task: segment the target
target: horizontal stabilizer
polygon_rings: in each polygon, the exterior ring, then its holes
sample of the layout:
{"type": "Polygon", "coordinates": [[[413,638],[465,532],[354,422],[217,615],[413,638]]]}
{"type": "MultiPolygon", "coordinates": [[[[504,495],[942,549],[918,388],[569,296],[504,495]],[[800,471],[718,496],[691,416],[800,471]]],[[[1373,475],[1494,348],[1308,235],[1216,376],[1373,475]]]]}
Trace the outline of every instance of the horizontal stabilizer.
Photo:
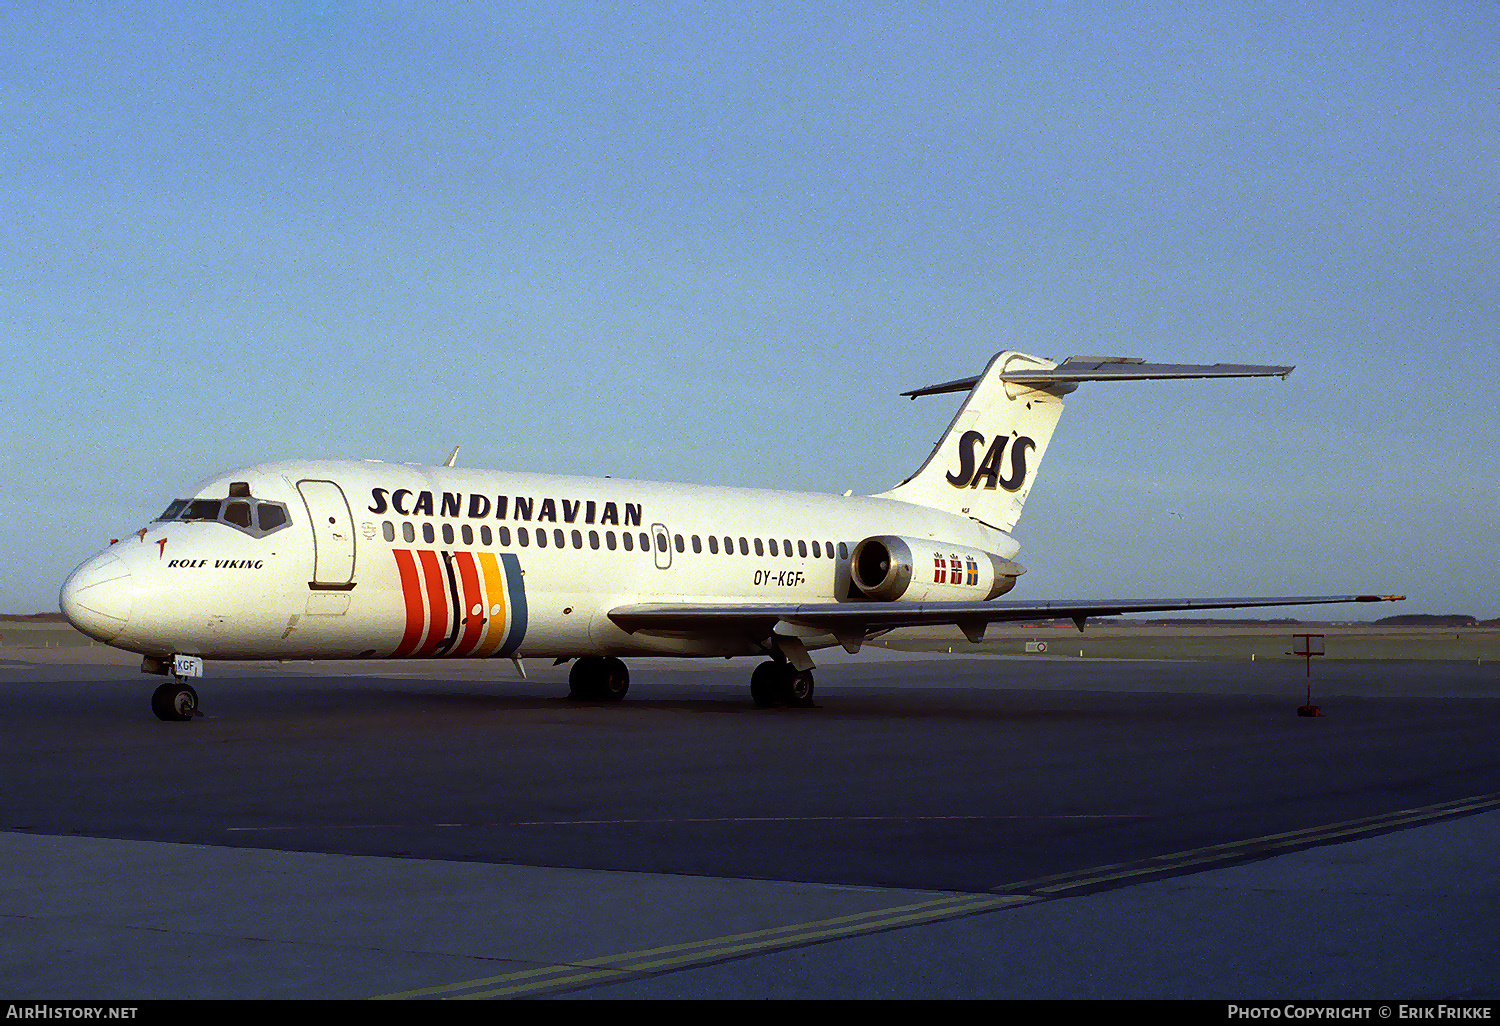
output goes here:
{"type": "MultiPolygon", "coordinates": [[[[1124,381],[1248,377],[1279,377],[1284,379],[1294,370],[1293,366],[1217,364],[1212,365],[1150,364],[1134,358],[1075,357],[1054,368],[1018,367],[1006,370],[999,376],[1004,382],[1044,387],[1051,385],[1068,385],[1091,381],[1124,381]]],[[[909,398],[970,390],[983,376],[974,376],[902,393],[909,398]]]]}

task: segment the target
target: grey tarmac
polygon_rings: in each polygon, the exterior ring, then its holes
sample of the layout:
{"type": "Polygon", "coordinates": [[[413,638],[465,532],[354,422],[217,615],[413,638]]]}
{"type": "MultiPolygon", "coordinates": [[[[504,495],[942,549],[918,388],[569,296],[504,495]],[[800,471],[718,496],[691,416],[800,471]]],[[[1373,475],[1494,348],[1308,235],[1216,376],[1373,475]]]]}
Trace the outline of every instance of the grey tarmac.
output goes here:
{"type": "Polygon", "coordinates": [[[1500,824],[1500,765],[1493,742],[1500,690],[1494,667],[1452,663],[1328,662],[1313,669],[1322,718],[1299,718],[1304,668],[1294,664],[950,658],[871,652],[820,660],[816,709],[755,710],[747,698],[748,663],[632,662],[632,694],[621,705],[568,702],[564,667],[530,666],[523,681],[505,664],[212,664],[202,686],[204,719],[161,724],[145,706],[153,680],[105,649],[11,650],[1,660],[0,900],[8,937],[0,962],[0,995],[23,998],[902,997],[1486,998],[1499,994],[1500,891],[1492,860],[1500,824]]]}

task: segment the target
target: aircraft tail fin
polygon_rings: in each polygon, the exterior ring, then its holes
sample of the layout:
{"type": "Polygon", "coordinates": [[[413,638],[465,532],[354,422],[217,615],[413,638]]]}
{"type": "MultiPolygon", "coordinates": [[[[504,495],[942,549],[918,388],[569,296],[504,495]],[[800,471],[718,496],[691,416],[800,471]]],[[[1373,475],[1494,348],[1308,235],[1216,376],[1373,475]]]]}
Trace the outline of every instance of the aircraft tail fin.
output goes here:
{"type": "Polygon", "coordinates": [[[1013,351],[997,353],[981,375],[903,393],[910,397],[965,391],[969,395],[924,465],[905,482],[879,496],[962,514],[994,529],[1010,532],[1018,520],[1045,451],[1063,410],[1061,398],[1086,381],[1106,381],[1265,376],[1287,377],[1293,367],[1216,364],[1212,366],[1152,364],[1134,358],[1073,356],[1061,364],[1013,351]]]}

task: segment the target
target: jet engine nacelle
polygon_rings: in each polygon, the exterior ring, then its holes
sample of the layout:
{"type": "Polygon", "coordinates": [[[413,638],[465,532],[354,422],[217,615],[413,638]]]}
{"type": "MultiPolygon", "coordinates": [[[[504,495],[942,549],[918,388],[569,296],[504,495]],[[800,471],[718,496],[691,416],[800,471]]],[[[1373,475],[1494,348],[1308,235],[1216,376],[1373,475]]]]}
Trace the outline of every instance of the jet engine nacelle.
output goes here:
{"type": "Polygon", "coordinates": [[[861,541],[854,549],[851,559],[851,577],[858,590],[869,598],[887,601],[922,602],[991,599],[1012,589],[1024,568],[987,551],[966,546],[895,536],[872,536],[861,541]]]}

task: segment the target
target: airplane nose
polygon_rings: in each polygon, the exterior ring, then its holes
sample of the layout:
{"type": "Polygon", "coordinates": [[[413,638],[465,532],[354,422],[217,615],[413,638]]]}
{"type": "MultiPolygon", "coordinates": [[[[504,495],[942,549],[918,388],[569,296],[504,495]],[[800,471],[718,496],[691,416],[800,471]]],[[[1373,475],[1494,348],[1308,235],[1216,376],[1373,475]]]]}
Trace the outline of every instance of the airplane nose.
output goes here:
{"type": "Polygon", "coordinates": [[[123,562],[111,553],[104,553],[80,566],[63,584],[59,597],[59,605],[64,615],[74,627],[93,638],[108,643],[122,633],[130,619],[133,603],[130,572],[123,562]]]}

